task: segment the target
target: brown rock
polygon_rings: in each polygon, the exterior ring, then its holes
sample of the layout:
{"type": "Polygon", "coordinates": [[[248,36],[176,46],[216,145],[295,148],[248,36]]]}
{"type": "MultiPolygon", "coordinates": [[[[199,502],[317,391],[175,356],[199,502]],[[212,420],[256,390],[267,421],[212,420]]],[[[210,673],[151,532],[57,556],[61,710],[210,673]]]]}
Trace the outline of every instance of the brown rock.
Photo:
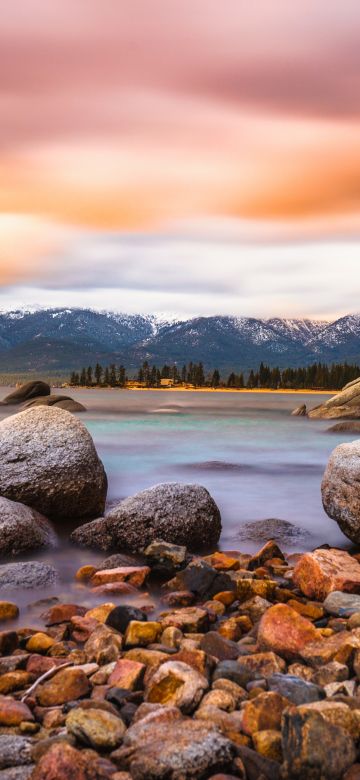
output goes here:
{"type": "Polygon", "coordinates": [[[302,780],[307,777],[313,780],[340,780],[346,770],[355,762],[356,752],[353,740],[346,731],[326,721],[318,711],[308,710],[300,713],[299,708],[291,707],[284,712],[282,724],[282,747],[284,759],[282,767],[282,779],[287,780],[302,780]]]}
{"type": "Polygon", "coordinates": [[[75,579],[80,582],[88,582],[91,578],[96,572],[97,570],[95,566],[91,565],[84,565],[78,569],[75,575],[75,579]]]}
{"type": "Polygon", "coordinates": [[[56,604],[40,616],[46,625],[50,626],[70,621],[73,616],[78,615],[82,616],[87,612],[86,608],[78,605],[70,604],[56,604]]]}
{"type": "Polygon", "coordinates": [[[9,672],[0,676],[0,694],[7,694],[17,690],[28,687],[33,680],[33,676],[28,672],[24,670],[17,670],[15,671],[9,672]]]}
{"type": "Polygon", "coordinates": [[[248,569],[251,570],[257,569],[259,566],[263,566],[267,562],[272,559],[279,559],[280,561],[284,561],[284,556],[281,550],[274,540],[270,540],[263,545],[263,546],[257,553],[252,556],[248,564],[248,569]]]}
{"type": "Polygon", "coordinates": [[[37,632],[30,637],[26,644],[26,648],[28,652],[33,653],[46,654],[51,647],[55,644],[55,639],[43,632],[37,632]]]}
{"type": "Polygon", "coordinates": [[[200,645],[201,649],[205,651],[209,655],[214,657],[221,661],[226,660],[236,660],[240,654],[240,649],[236,643],[225,638],[222,635],[215,631],[210,631],[203,635],[200,645]]]}
{"type": "Polygon", "coordinates": [[[319,712],[322,717],[328,722],[339,728],[344,729],[354,740],[358,740],[360,735],[360,717],[357,710],[352,710],[344,703],[327,699],[306,704],[299,706],[298,710],[301,714],[314,711],[319,712]]]}
{"type": "Polygon", "coordinates": [[[313,624],[285,604],[277,604],[269,608],[261,619],[258,632],[258,641],[260,645],[271,650],[288,659],[296,658],[307,645],[318,638],[318,633],[313,624]]]}
{"type": "Polygon", "coordinates": [[[129,690],[134,690],[140,687],[144,674],[146,668],[144,664],[139,662],[126,659],[121,659],[116,662],[115,667],[107,680],[110,685],[129,690]]]}
{"type": "Polygon", "coordinates": [[[177,706],[183,713],[188,713],[193,711],[199,702],[203,694],[208,689],[208,682],[205,677],[183,662],[168,661],[160,666],[158,670],[153,674],[146,696],[146,700],[151,703],[167,704],[169,706],[177,706]]]}
{"type": "Polygon", "coordinates": [[[257,679],[270,677],[273,674],[285,671],[286,665],[284,660],[273,652],[269,651],[270,652],[253,653],[247,656],[241,656],[238,660],[238,662],[241,666],[241,668],[247,671],[253,680],[257,679]]]}
{"type": "Polygon", "coordinates": [[[281,763],[282,759],[281,734],[278,730],[267,729],[253,733],[252,738],[256,751],[263,756],[281,763]]]}
{"type": "Polygon", "coordinates": [[[75,616],[71,618],[71,636],[75,642],[86,642],[90,637],[98,625],[98,620],[87,617],[75,616]]]}
{"type": "Polygon", "coordinates": [[[91,583],[93,586],[104,585],[110,583],[126,582],[136,587],[142,586],[150,572],[150,568],[147,566],[132,566],[128,567],[120,567],[112,569],[97,570],[91,579],[91,583]]]}
{"type": "Polygon", "coordinates": [[[205,631],[208,626],[209,619],[207,611],[198,607],[189,607],[187,608],[181,608],[165,616],[162,620],[162,627],[165,628],[169,626],[174,626],[185,632],[198,632],[205,631]]]}
{"type": "Polygon", "coordinates": [[[264,692],[259,694],[256,698],[245,703],[243,711],[242,730],[250,736],[256,732],[264,730],[276,730],[280,731],[282,713],[289,705],[289,701],[276,692],[264,692]]]}
{"type": "Polygon", "coordinates": [[[4,622],[10,620],[16,619],[19,614],[19,610],[16,604],[6,601],[0,601],[0,622],[4,622]]]}
{"type": "Polygon", "coordinates": [[[101,585],[91,588],[94,594],[107,596],[120,595],[135,595],[139,593],[138,589],[129,583],[123,582],[112,582],[101,585]]]}
{"type": "Polygon", "coordinates": [[[289,599],[286,604],[304,617],[310,620],[315,621],[321,619],[324,615],[324,609],[321,605],[311,602],[303,603],[297,600],[293,599],[289,599]]]}
{"type": "Polygon", "coordinates": [[[215,569],[221,571],[237,570],[240,568],[240,564],[239,560],[228,555],[224,553],[218,551],[210,555],[203,558],[207,563],[215,569]]]}
{"type": "Polygon", "coordinates": [[[36,697],[39,704],[46,707],[59,705],[71,701],[76,700],[88,694],[91,690],[91,686],[84,672],[78,668],[74,667],[64,669],[59,671],[51,679],[46,681],[36,689],[36,697]]]}
{"type": "Polygon", "coordinates": [[[99,623],[85,644],[84,648],[88,661],[94,661],[100,665],[102,665],[118,659],[122,645],[122,638],[120,634],[109,627],[99,623]]]}
{"type": "Polygon", "coordinates": [[[49,750],[43,755],[33,772],[31,780],[100,780],[101,776],[98,772],[93,762],[88,760],[84,753],[74,748],[65,742],[60,742],[51,746],[49,750]]]}
{"type": "Polygon", "coordinates": [[[334,549],[318,549],[311,553],[305,553],[296,564],[293,575],[293,581],[307,597],[322,600],[332,591],[342,591],[354,593],[360,593],[360,564],[345,551],[334,549]]]}
{"type": "Polygon", "coordinates": [[[106,602],[108,603],[101,604],[89,610],[85,614],[85,618],[94,619],[101,623],[105,623],[107,618],[111,611],[115,608],[115,604],[111,602],[106,602]]]}
{"type": "Polygon", "coordinates": [[[11,655],[18,646],[18,634],[14,631],[0,631],[0,655],[11,655]]]}
{"type": "Polygon", "coordinates": [[[360,646],[360,632],[358,628],[351,632],[345,631],[335,634],[325,639],[319,639],[306,645],[300,652],[301,657],[305,662],[314,667],[324,665],[335,659],[340,663],[346,663],[360,646]]]}
{"type": "Polygon", "coordinates": [[[161,625],[159,622],[151,621],[143,621],[131,620],[126,628],[125,637],[125,644],[127,647],[136,646],[146,646],[156,642],[161,632],[161,625]]]}

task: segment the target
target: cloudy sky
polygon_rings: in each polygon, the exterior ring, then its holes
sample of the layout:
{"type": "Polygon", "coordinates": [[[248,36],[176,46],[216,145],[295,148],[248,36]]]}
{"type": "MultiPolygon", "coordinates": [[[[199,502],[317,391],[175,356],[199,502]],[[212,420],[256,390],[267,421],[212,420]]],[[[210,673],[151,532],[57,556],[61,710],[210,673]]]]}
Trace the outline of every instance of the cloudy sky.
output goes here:
{"type": "Polygon", "coordinates": [[[358,0],[302,0],[301,4],[280,0],[75,0],[14,0],[3,5],[0,37],[0,307],[76,305],[136,312],[161,312],[181,315],[228,313],[261,316],[309,316],[328,319],[359,310],[360,216],[360,6],[358,0]]]}

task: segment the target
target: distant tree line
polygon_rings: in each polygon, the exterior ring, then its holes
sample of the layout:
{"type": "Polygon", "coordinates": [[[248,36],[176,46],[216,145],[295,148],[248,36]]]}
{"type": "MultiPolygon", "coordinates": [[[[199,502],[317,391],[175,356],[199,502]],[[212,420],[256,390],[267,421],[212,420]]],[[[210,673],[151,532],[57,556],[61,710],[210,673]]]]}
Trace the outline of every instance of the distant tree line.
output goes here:
{"type": "MultiPolygon", "coordinates": [[[[160,387],[166,384],[163,380],[169,380],[169,384],[180,385],[188,384],[197,387],[224,387],[238,389],[242,388],[253,389],[259,388],[272,389],[323,389],[336,390],[360,376],[360,365],[341,363],[329,365],[318,362],[305,367],[281,369],[277,367],[272,368],[262,362],[257,371],[251,370],[245,380],[243,372],[231,372],[226,378],[221,376],[218,368],[206,373],[202,362],[197,363],[191,362],[179,369],[177,365],[164,365],[161,369],[144,361],[133,380],[146,387],[160,387]]],[[[83,367],[80,372],[72,372],[70,379],[70,386],[88,386],[125,387],[129,380],[124,366],[112,364],[103,368],[98,362],[94,367],[83,367]]]]}

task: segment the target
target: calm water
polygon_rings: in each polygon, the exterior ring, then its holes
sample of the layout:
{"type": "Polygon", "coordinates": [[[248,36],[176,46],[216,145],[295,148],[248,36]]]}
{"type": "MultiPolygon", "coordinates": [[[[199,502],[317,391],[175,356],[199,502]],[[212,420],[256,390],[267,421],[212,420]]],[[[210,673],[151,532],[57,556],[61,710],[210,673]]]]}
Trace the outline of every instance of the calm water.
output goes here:
{"type": "MultiPolygon", "coordinates": [[[[349,545],[336,524],[326,516],[321,504],[320,485],[323,472],[331,450],[339,443],[350,438],[346,433],[337,435],[326,433],[332,422],[290,417],[291,410],[303,402],[312,408],[329,396],[302,394],[235,393],[156,391],[120,391],[115,389],[70,391],[89,410],[80,417],[91,433],[109,478],[109,503],[162,481],[198,482],[204,485],[212,494],[221,510],[223,527],[220,545],[223,549],[253,550],[260,545],[238,539],[243,523],[270,518],[288,520],[313,534],[300,548],[328,542],[333,545],[349,545]]],[[[97,554],[65,547],[63,542],[55,553],[39,556],[58,564],[70,580],[78,565],[99,558],[97,554]]]]}

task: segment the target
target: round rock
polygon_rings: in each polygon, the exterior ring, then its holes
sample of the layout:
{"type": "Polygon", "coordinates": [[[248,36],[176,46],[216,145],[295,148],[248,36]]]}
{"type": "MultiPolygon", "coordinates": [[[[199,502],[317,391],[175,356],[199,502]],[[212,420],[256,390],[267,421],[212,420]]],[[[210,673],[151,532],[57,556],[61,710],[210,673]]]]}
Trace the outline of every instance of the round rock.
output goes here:
{"type": "Polygon", "coordinates": [[[360,439],[352,442],[341,444],[333,450],[327,465],[322,482],[321,488],[323,505],[327,514],[337,522],[343,533],[355,543],[360,543],[360,439]]]}
{"type": "Polygon", "coordinates": [[[194,484],[166,483],[154,486],[126,499],[112,509],[106,517],[84,525],[74,531],[71,538],[77,543],[106,550],[114,548],[120,548],[134,553],[145,548],[155,540],[160,540],[179,545],[186,545],[189,549],[198,550],[203,547],[213,545],[218,541],[221,531],[221,518],[219,509],[210,494],[204,487],[194,484]]]}
{"type": "Polygon", "coordinates": [[[1,402],[1,404],[8,405],[16,405],[33,398],[40,396],[49,396],[51,391],[49,385],[42,381],[31,381],[22,385],[13,392],[6,396],[1,402]]]}
{"type": "Polygon", "coordinates": [[[9,417],[0,422],[0,494],[12,500],[20,502],[32,507],[53,520],[59,520],[72,518],[91,518],[103,512],[106,498],[107,482],[104,468],[96,452],[91,436],[83,424],[69,412],[55,407],[35,407],[23,411],[15,416],[9,417]]]}
{"type": "Polygon", "coordinates": [[[24,404],[24,408],[28,408],[36,406],[53,406],[64,409],[70,412],[81,412],[86,411],[86,407],[69,396],[63,395],[52,395],[48,396],[43,396],[36,398],[32,399],[24,404]]]}
{"type": "Polygon", "coordinates": [[[50,524],[46,518],[35,510],[28,507],[22,504],[0,496],[0,556],[18,555],[27,550],[38,548],[43,548],[56,545],[56,537],[50,524]]]}

